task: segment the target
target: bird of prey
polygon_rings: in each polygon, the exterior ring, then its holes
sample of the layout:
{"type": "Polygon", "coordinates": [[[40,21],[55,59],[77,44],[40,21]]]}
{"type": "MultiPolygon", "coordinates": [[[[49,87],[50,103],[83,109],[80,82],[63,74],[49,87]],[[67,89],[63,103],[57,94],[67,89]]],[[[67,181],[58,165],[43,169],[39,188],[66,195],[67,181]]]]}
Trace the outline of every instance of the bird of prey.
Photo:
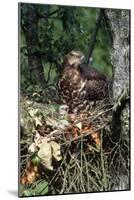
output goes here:
{"type": "Polygon", "coordinates": [[[108,78],[103,74],[97,70],[82,64],[83,62],[84,56],[82,52],[73,50],[66,55],[65,56],[63,62],[63,70],[61,74],[59,79],[58,86],[59,94],[63,103],[67,105],[69,108],[69,112],[73,112],[76,113],[87,110],[90,110],[92,106],[96,104],[96,102],[105,99],[108,95],[108,78]]]}

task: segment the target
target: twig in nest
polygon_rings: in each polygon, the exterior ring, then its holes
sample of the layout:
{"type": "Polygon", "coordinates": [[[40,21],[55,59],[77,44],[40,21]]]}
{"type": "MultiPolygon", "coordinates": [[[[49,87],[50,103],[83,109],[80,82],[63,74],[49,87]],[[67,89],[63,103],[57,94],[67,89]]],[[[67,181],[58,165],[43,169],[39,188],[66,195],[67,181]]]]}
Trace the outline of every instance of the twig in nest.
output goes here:
{"type": "MultiPolygon", "coordinates": [[[[88,136],[92,134],[93,133],[89,131],[89,132],[86,131],[84,132],[79,136],[78,135],[77,140],[83,137],[84,137],[88,136]]],[[[70,144],[76,140],[76,138],[74,138],[61,144],[61,146],[70,144]]],[[[97,132],[104,128],[106,125],[107,124],[103,125],[103,126],[99,128],[94,130],[94,132],[97,132]]]]}

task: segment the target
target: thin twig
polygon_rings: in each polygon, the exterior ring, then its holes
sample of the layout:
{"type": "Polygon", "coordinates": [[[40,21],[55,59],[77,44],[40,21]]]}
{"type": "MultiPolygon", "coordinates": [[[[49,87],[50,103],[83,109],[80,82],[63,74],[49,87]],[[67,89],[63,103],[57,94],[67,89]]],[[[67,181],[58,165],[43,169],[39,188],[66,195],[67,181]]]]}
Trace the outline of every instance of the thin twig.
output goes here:
{"type": "Polygon", "coordinates": [[[102,16],[102,9],[100,9],[100,12],[98,17],[96,21],[95,27],[90,40],[90,44],[87,55],[86,64],[89,64],[90,58],[92,54],[95,44],[97,35],[101,24],[103,14],[102,16]]]}
{"type": "MultiPolygon", "coordinates": [[[[83,134],[81,134],[81,135],[77,137],[77,140],[81,138],[81,137],[85,137],[93,133],[90,131],[87,133],[88,132],[83,132],[83,134]]],[[[68,141],[63,142],[65,143],[61,143],[61,146],[70,144],[76,140],[75,138],[68,141]]],[[[98,132],[98,131],[103,129],[106,125],[105,123],[104,125],[99,128],[94,130],[94,132],[98,132]]]]}
{"type": "Polygon", "coordinates": [[[104,159],[103,149],[102,145],[103,139],[103,132],[101,131],[102,132],[101,135],[101,141],[100,139],[101,143],[100,148],[101,152],[100,150],[101,159],[101,163],[102,173],[102,178],[103,176],[102,181],[102,190],[104,186],[104,190],[108,189],[107,188],[107,180],[105,168],[104,159]]]}

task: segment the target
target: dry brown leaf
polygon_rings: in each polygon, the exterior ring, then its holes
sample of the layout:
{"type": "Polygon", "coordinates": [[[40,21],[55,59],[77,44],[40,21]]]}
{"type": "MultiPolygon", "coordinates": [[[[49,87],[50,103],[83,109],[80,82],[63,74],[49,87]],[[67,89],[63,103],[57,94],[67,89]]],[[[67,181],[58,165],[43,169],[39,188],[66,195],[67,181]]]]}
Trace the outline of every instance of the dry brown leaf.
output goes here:
{"type": "Polygon", "coordinates": [[[70,122],[74,122],[76,118],[76,114],[72,113],[68,114],[68,119],[70,122]]]}
{"type": "Polygon", "coordinates": [[[59,125],[57,121],[49,117],[47,117],[46,122],[47,125],[54,127],[58,127],[59,125]]]}
{"type": "Polygon", "coordinates": [[[81,131],[82,134],[85,134],[89,133],[89,134],[92,138],[97,146],[100,147],[100,139],[99,135],[100,135],[98,131],[96,131],[94,127],[88,126],[90,127],[84,127],[81,131]]]}
{"type": "Polygon", "coordinates": [[[41,126],[42,126],[41,118],[37,117],[34,117],[35,124],[36,128],[38,125],[41,126]]]}
{"type": "Polygon", "coordinates": [[[35,166],[30,160],[27,164],[26,168],[24,173],[20,179],[21,184],[26,184],[24,185],[28,184],[31,184],[36,181],[36,180],[39,176],[38,166],[35,166]]]}
{"type": "Polygon", "coordinates": [[[77,127],[73,127],[73,131],[72,129],[73,133],[72,131],[73,135],[73,139],[76,140],[77,140],[79,133],[79,129],[77,127]]]}
{"type": "Polygon", "coordinates": [[[34,143],[33,143],[29,146],[28,151],[31,153],[33,153],[37,151],[38,149],[36,144],[34,143]]]}
{"type": "Polygon", "coordinates": [[[50,142],[52,149],[52,154],[54,158],[58,161],[60,161],[62,158],[61,154],[60,145],[54,141],[52,141],[50,142]]]}
{"type": "Polygon", "coordinates": [[[38,155],[41,160],[41,162],[47,169],[52,170],[53,170],[52,161],[52,152],[51,145],[52,144],[48,143],[47,139],[44,139],[43,143],[40,145],[40,149],[38,153],[38,155]]]}
{"type": "Polygon", "coordinates": [[[99,132],[93,132],[91,135],[91,136],[95,142],[95,143],[99,148],[100,146],[100,141],[99,132]]]}
{"type": "Polygon", "coordinates": [[[34,139],[34,144],[35,142],[36,146],[40,147],[40,146],[43,142],[45,138],[46,140],[46,138],[42,136],[37,132],[36,133],[34,139]]]}
{"type": "Polygon", "coordinates": [[[39,109],[30,109],[29,112],[30,116],[33,117],[37,114],[38,110],[39,109]]]}

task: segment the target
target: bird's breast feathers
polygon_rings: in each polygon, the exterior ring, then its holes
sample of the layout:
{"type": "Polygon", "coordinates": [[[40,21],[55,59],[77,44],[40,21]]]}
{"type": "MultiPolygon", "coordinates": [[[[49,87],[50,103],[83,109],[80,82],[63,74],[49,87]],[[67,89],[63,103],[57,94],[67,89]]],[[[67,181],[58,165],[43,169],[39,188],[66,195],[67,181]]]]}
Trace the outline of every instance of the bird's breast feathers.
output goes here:
{"type": "Polygon", "coordinates": [[[68,105],[70,110],[76,110],[76,108],[82,109],[85,107],[89,107],[90,101],[96,101],[104,99],[107,96],[108,92],[108,81],[106,76],[99,72],[95,69],[89,68],[79,64],[79,62],[72,64],[74,65],[67,64],[67,58],[71,60],[70,56],[76,56],[76,60],[77,58],[79,61],[79,56],[81,59],[81,55],[77,54],[75,55],[73,51],[72,53],[67,55],[66,59],[66,63],[64,67],[61,77],[59,80],[59,91],[60,95],[63,100],[63,102],[67,104],[68,105]]]}

